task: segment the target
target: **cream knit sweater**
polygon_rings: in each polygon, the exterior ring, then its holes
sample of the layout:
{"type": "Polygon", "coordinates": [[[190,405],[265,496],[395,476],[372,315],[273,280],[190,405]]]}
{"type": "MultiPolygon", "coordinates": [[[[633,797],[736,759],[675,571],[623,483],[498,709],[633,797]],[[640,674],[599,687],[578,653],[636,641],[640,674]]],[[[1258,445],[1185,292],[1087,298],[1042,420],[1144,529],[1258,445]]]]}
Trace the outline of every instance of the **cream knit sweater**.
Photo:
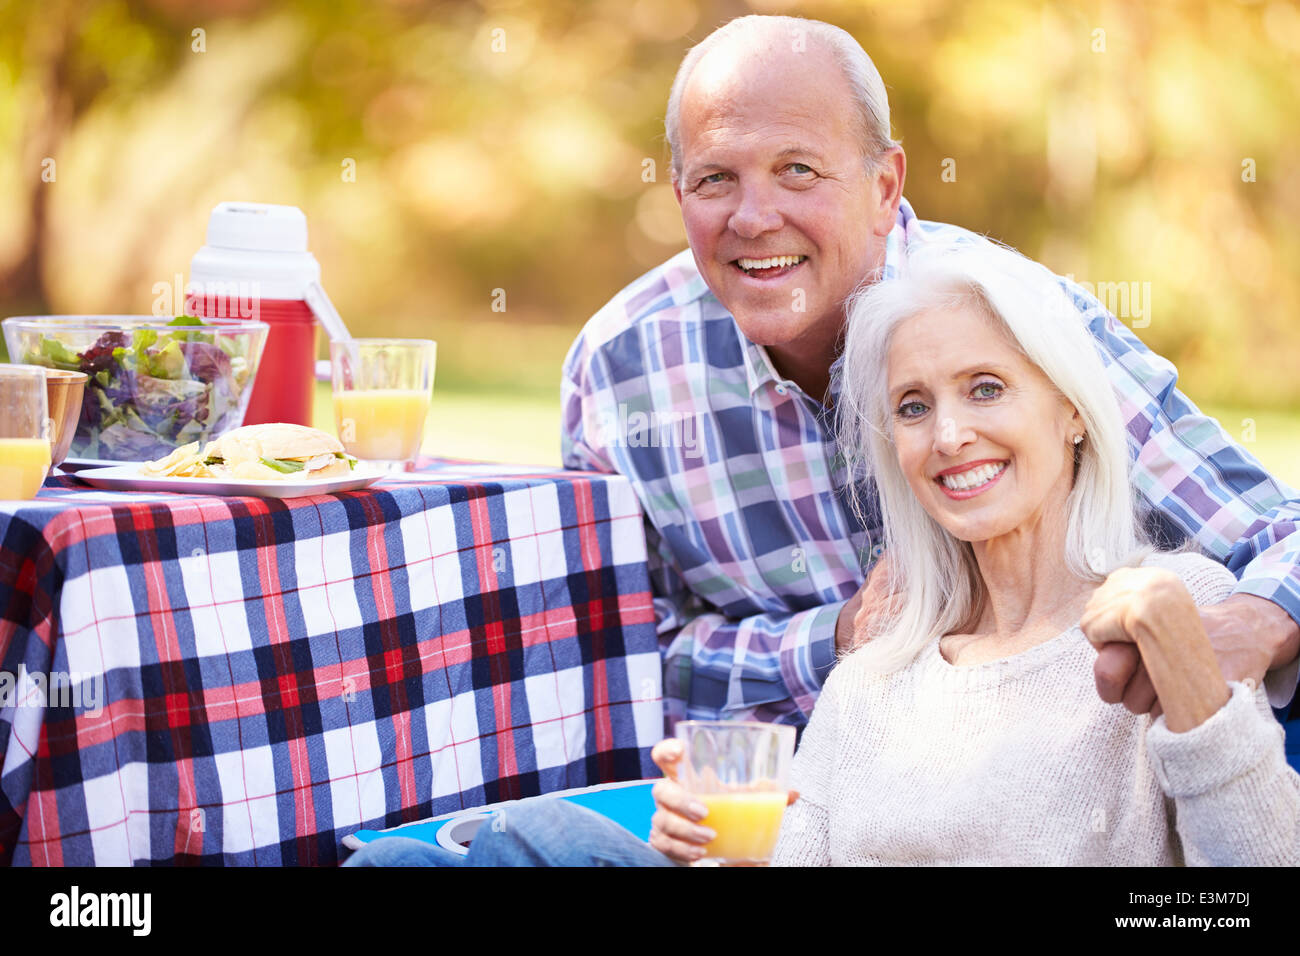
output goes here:
{"type": "MultiPolygon", "coordinates": [[[[1269,709],[1264,689],[1233,682],[1231,699],[1217,714],[1187,733],[1172,733],[1164,723],[1100,701],[1092,675],[1096,653],[1077,626],[1025,652],[986,664],[956,667],[943,660],[934,641],[908,667],[884,677],[866,673],[852,654],[828,678],[794,760],[792,785],[801,798],[787,810],[773,861],[775,865],[935,864],[1058,865],[1295,864],[1300,858],[1300,778],[1285,762],[1282,730],[1269,709]]],[[[1198,554],[1156,555],[1147,561],[1179,573],[1199,606],[1228,596],[1235,580],[1225,568],[1198,554]]]]}

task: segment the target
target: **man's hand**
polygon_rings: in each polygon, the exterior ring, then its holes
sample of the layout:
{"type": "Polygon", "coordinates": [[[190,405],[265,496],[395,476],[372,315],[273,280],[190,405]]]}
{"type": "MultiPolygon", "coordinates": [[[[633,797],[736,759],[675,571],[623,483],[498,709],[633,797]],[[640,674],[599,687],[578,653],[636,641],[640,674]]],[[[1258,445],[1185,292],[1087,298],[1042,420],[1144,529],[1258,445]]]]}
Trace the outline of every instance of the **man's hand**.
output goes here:
{"type": "MultiPolygon", "coordinates": [[[[1238,594],[1218,604],[1199,608],[1199,614],[1225,679],[1229,681],[1252,680],[1259,684],[1268,670],[1292,662],[1300,649],[1300,629],[1285,611],[1271,602],[1251,595],[1238,594]]],[[[1094,670],[1098,694],[1108,703],[1122,703],[1135,714],[1150,712],[1157,717],[1161,711],[1154,687],[1135,646],[1131,644],[1111,643],[1100,648],[1094,670]]]]}
{"type": "Polygon", "coordinates": [[[874,619],[884,611],[893,608],[893,596],[890,590],[889,577],[889,558],[887,554],[880,558],[872,568],[865,583],[846,603],[837,617],[836,632],[836,651],[841,654],[851,651],[869,632],[869,628],[874,619]]]}
{"type": "Polygon", "coordinates": [[[1225,678],[1230,681],[1253,679],[1258,685],[1268,670],[1284,667],[1294,661],[1300,651],[1300,626],[1279,606],[1271,601],[1248,594],[1237,594],[1216,605],[1200,608],[1200,615],[1215,651],[1225,678]]]}
{"type": "MultiPolygon", "coordinates": [[[[716,837],[716,832],[699,824],[707,816],[707,807],[677,782],[678,766],[684,755],[684,744],[679,740],[672,738],[658,742],[652,750],[651,757],[666,777],[654,785],[652,792],[656,805],[649,842],[652,847],[679,863],[693,863],[705,855],[705,845],[716,837]]],[[[789,792],[787,805],[794,803],[798,795],[794,790],[789,792]]]]}
{"type": "Polygon", "coordinates": [[[837,617],[835,633],[835,648],[838,655],[842,655],[855,646],[856,621],[862,605],[863,594],[870,585],[870,577],[866,583],[845,603],[837,617]]]}

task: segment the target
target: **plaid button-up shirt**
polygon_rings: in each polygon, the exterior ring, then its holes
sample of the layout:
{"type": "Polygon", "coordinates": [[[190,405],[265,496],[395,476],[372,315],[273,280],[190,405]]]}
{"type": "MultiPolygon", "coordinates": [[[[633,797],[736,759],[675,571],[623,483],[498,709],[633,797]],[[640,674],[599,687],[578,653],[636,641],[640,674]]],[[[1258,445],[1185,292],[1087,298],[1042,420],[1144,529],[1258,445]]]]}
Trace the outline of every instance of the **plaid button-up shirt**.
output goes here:
{"type": "MultiPolygon", "coordinates": [[[[835,619],[879,554],[883,537],[877,508],[869,508],[864,528],[849,509],[849,481],[836,455],[833,412],[777,372],[764,348],[745,339],[732,316],[708,288],[687,249],[628,285],[589,321],[573,346],[564,366],[562,444],[564,465],[622,473],[632,480],[645,513],[659,634],[665,659],[664,693],[669,727],[678,719],[747,718],[805,724],[834,659],[835,619]]],[[[1176,389],[1177,369],[1150,350],[1080,285],[1061,279],[1097,342],[1127,423],[1134,484],[1163,538],[1189,536],[1238,576],[1237,591],[1273,600],[1300,622],[1300,494],[1275,479],[1176,389]]],[[[909,247],[917,243],[965,241],[973,235],[955,226],[920,221],[905,200],[887,244],[883,281],[896,276],[909,247]]],[[[1273,705],[1284,706],[1295,690],[1298,663],[1268,676],[1273,705]]]]}

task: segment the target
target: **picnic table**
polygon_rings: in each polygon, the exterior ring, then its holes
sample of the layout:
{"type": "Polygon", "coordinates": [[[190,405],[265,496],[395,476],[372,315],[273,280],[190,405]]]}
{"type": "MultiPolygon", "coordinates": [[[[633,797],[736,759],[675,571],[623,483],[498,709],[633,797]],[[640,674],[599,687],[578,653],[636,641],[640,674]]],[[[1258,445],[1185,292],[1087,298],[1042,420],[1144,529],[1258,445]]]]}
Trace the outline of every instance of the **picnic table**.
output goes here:
{"type": "Polygon", "coordinates": [[[392,476],[362,491],[287,500],[91,490],[71,477],[51,478],[35,501],[0,503],[0,864],[158,864],[333,865],[344,836],[499,801],[654,774],[648,751],[663,732],[662,676],[648,579],[642,517],[633,490],[621,476],[423,460],[419,472],[392,476]]]}

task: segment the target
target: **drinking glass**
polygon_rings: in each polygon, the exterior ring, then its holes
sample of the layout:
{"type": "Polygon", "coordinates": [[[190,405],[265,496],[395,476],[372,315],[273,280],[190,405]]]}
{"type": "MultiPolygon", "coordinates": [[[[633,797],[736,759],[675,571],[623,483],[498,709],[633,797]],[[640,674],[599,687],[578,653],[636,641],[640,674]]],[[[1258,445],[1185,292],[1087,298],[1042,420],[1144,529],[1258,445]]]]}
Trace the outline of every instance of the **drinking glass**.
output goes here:
{"type": "Polygon", "coordinates": [[[676,726],[676,735],[685,745],[685,755],[679,782],[709,809],[701,824],[715,831],[717,837],[707,845],[703,863],[725,865],[758,865],[767,863],[775,846],[787,800],[790,768],[795,742],[795,730],[792,726],[755,722],[725,721],[680,721],[676,726]]]}
{"type": "Polygon", "coordinates": [[[390,471],[410,471],[419,453],[432,390],[436,358],[436,342],[430,340],[369,338],[333,341],[330,346],[333,395],[336,429],[347,452],[379,469],[390,471]]]}
{"type": "Polygon", "coordinates": [[[52,424],[48,417],[45,368],[39,366],[0,364],[0,499],[9,500],[31,499],[36,496],[51,466],[51,448],[52,424]]]}

